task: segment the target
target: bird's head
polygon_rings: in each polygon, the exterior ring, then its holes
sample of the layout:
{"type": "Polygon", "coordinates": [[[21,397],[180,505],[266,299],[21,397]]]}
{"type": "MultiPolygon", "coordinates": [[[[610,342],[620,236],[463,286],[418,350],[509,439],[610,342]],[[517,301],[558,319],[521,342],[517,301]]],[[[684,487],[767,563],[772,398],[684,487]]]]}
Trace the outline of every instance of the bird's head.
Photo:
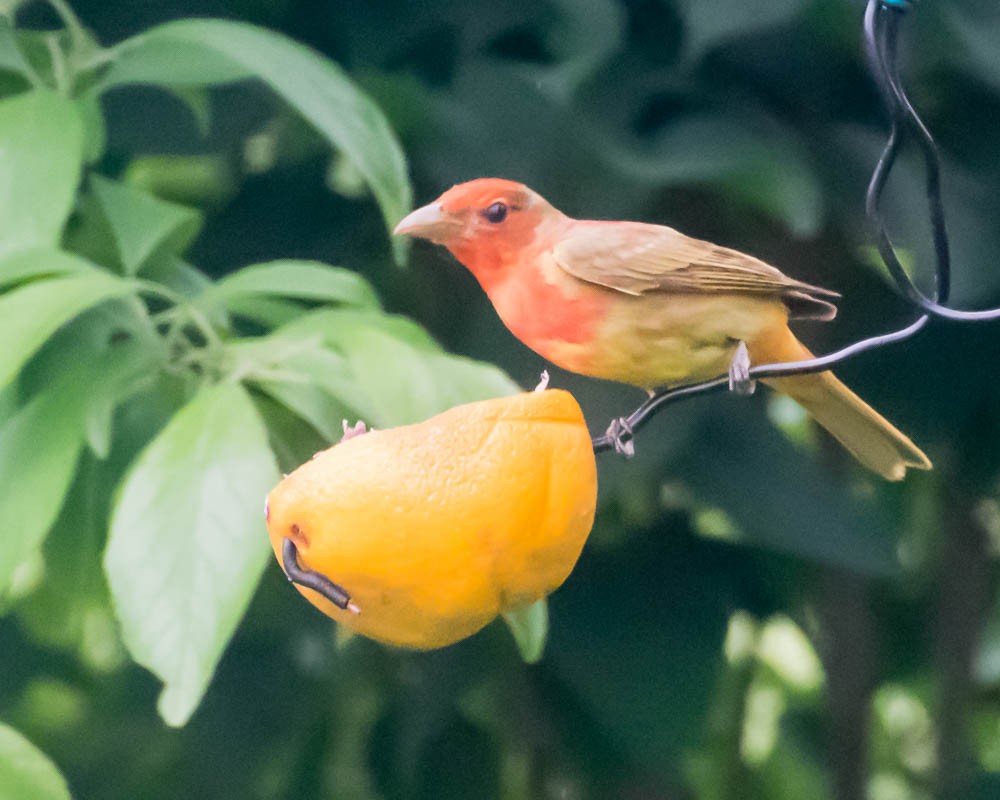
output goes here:
{"type": "Polygon", "coordinates": [[[446,247],[481,280],[511,264],[513,259],[547,234],[549,227],[569,220],[541,197],[523,184],[498,178],[483,178],[456,185],[433,202],[414,211],[397,224],[394,232],[426,239],[446,247]]]}

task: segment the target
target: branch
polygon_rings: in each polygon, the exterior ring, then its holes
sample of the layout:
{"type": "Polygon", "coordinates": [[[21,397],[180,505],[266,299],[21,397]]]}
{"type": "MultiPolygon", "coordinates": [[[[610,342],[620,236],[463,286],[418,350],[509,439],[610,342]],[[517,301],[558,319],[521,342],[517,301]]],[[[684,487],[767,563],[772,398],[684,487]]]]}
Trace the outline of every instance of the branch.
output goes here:
{"type": "MultiPolygon", "coordinates": [[[[890,134],[870,180],[866,196],[866,212],[874,234],[878,250],[899,292],[922,315],[906,327],[859,341],[828,355],[802,361],[757,366],[749,370],[748,379],[767,378],[821,372],[858,354],[906,340],[920,332],[934,316],[953,321],[975,322],[1000,319],[1000,308],[976,311],[954,309],[944,305],[950,292],[951,262],[941,191],[940,162],[937,147],[931,135],[909,100],[899,78],[897,45],[900,24],[912,0],[869,0],[863,26],[868,64],[891,120],[890,134]],[[899,260],[886,230],[881,207],[882,195],[898,154],[907,136],[914,136],[924,156],[929,219],[935,250],[935,290],[931,298],[921,292],[907,274],[899,260]]],[[[634,451],[634,433],[658,411],[669,404],[683,399],[715,392],[731,386],[728,376],[660,391],[627,416],[614,419],[605,434],[593,439],[596,454],[611,449],[629,457],[634,451]]]]}

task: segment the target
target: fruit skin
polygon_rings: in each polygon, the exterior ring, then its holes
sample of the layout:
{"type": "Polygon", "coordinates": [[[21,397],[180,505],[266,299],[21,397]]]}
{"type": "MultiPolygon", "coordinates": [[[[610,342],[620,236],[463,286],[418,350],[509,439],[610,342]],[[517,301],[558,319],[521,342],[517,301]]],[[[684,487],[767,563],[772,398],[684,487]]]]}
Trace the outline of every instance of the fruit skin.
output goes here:
{"type": "Polygon", "coordinates": [[[596,463],[583,415],[573,396],[563,390],[544,390],[459,406],[418,424],[366,433],[333,446],[283,479],[268,497],[268,533],[280,564],[283,538],[294,539],[301,566],[324,574],[347,591],[360,613],[340,609],[311,589],[296,588],[326,614],[361,634],[395,645],[419,649],[442,647],[475,633],[501,613],[532,602],[554,591],[571,572],[592,526],[596,502],[596,463]]]}

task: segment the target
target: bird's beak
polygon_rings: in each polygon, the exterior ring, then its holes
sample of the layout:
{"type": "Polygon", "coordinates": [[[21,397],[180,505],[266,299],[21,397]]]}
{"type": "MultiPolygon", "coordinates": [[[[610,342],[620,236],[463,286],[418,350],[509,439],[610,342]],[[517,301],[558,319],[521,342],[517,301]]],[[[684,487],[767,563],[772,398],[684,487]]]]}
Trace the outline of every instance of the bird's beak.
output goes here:
{"type": "Polygon", "coordinates": [[[446,211],[439,202],[435,202],[414,210],[399,222],[392,233],[399,235],[403,234],[427,239],[433,242],[441,243],[455,233],[462,225],[461,221],[446,211]]]}

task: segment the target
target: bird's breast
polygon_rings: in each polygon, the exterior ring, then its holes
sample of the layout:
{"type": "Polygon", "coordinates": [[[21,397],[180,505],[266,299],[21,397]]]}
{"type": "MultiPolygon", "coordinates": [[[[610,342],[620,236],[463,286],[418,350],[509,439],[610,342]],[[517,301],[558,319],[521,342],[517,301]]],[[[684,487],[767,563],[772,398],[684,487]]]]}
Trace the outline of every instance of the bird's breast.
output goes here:
{"type": "Polygon", "coordinates": [[[587,374],[594,341],[607,314],[610,298],[606,290],[580,281],[562,271],[546,253],[531,261],[507,272],[503,279],[486,289],[499,316],[514,335],[548,360],[566,369],[587,374]]]}
{"type": "Polygon", "coordinates": [[[774,298],[727,294],[682,294],[659,292],[633,296],[581,281],[566,274],[556,265],[540,258],[534,270],[518,273],[489,292],[499,315],[517,337],[552,363],[570,371],[651,389],[724,375],[739,341],[747,342],[753,359],[755,341],[763,334],[786,324],[787,315],[781,303],[774,298]]]}

